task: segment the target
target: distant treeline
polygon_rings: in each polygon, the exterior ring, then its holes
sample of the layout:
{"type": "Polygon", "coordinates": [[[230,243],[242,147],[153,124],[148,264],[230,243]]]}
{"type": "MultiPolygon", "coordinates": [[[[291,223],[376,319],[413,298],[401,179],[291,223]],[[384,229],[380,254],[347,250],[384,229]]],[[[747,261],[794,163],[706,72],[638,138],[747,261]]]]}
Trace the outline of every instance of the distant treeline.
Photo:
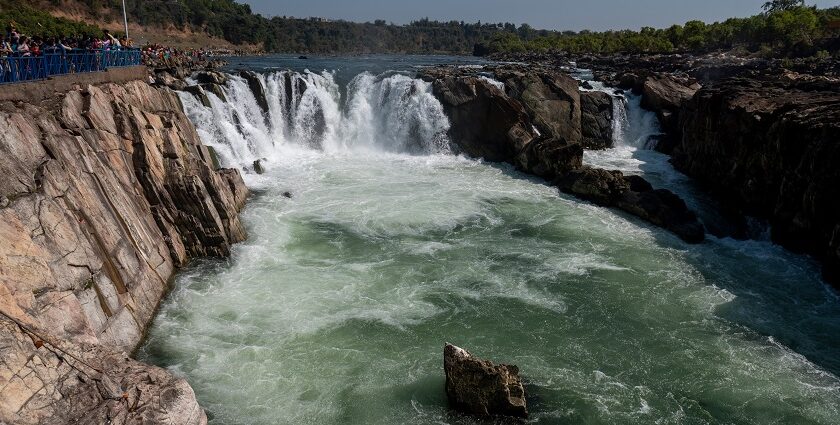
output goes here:
{"type": "Polygon", "coordinates": [[[489,42],[480,44],[476,49],[478,54],[559,51],[574,53],[660,53],[687,52],[698,53],[739,48],[754,52],[763,52],[769,55],[802,55],[838,53],[840,38],[840,7],[825,9],[806,7],[795,1],[774,1],[765,5],[766,12],[747,18],[735,18],[709,24],[699,21],[690,21],[682,25],[674,25],[666,29],[643,28],[639,31],[573,32],[554,33],[547,35],[528,30],[506,31],[494,35],[489,42]]]}
{"type": "MultiPolygon", "coordinates": [[[[250,6],[231,0],[125,0],[130,20],[148,26],[171,26],[205,32],[237,44],[259,45],[269,52],[330,53],[444,53],[484,55],[496,53],[561,51],[572,53],[651,53],[696,52],[738,48],[778,55],[837,54],[840,29],[840,8],[820,9],[804,6],[802,0],[774,0],[765,5],[765,12],[749,18],[735,18],[711,24],[695,21],[665,29],[643,28],[639,31],[564,32],[533,29],[528,24],[443,22],[424,19],[405,25],[395,25],[380,20],[370,23],[358,23],[311,18],[275,17],[271,19],[252,13],[250,6]]],[[[24,6],[18,1],[0,0],[0,20],[15,19],[25,32],[32,22],[41,23],[40,27],[59,28],[72,25],[63,20],[49,23],[43,12],[24,6]],[[17,3],[15,10],[10,10],[12,3],[17,3]]],[[[44,7],[63,8],[69,4],[86,8],[92,17],[107,20],[121,20],[121,0],[35,0],[44,7]]]]}

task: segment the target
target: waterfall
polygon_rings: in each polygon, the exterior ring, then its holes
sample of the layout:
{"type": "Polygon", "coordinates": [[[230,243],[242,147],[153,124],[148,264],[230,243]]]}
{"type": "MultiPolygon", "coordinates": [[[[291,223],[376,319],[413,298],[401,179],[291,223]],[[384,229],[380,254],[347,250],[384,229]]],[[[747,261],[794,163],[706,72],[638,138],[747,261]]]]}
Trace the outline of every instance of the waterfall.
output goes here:
{"type": "Polygon", "coordinates": [[[338,151],[351,149],[419,154],[437,153],[449,150],[447,135],[449,123],[442,106],[432,93],[430,83],[398,73],[373,74],[365,72],[356,76],[346,87],[346,99],[342,99],[341,89],[330,72],[315,73],[309,72],[281,71],[257,75],[263,87],[268,107],[266,112],[243,77],[232,75],[221,89],[224,99],[208,90],[209,108],[188,92],[179,92],[185,111],[196,126],[203,142],[214,148],[223,164],[245,168],[255,160],[276,158],[284,145],[328,151],[338,151]]]}
{"type": "Polygon", "coordinates": [[[612,97],[612,141],[615,148],[653,149],[656,137],[662,134],[657,114],[641,107],[641,96],[628,91],[618,91],[614,88],[606,86],[603,82],[586,79],[592,76],[585,72],[578,75],[583,81],[587,81],[592,88],[586,89],[582,88],[581,91],[597,91],[606,93],[612,97]]]}

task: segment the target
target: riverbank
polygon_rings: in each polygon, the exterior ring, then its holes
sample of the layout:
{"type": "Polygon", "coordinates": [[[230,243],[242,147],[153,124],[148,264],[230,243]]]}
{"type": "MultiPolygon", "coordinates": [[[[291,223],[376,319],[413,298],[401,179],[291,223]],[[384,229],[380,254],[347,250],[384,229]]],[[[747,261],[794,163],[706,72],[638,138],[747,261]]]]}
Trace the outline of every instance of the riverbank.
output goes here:
{"type": "Polygon", "coordinates": [[[530,55],[499,58],[565,69],[576,66],[591,69],[596,79],[624,90],[630,90],[642,97],[642,106],[657,113],[664,133],[651,142],[658,151],[672,154],[675,167],[693,178],[727,207],[725,213],[740,222],[734,231],[719,235],[743,239],[751,237],[748,224],[757,220],[766,223],[772,240],[794,252],[810,254],[824,264],[824,276],[828,282],[838,286],[840,263],[840,211],[833,188],[840,184],[840,177],[832,169],[838,157],[835,140],[840,139],[837,116],[840,112],[840,62],[835,59],[768,59],[740,57],[726,54],[704,55],[630,55],[600,56],[530,55]]]}
{"type": "Polygon", "coordinates": [[[128,356],[140,342],[176,270],[197,257],[229,255],[231,245],[246,238],[238,216],[248,194],[238,170],[214,168],[210,154],[182,110],[176,95],[168,89],[151,87],[144,79],[127,82],[84,85],[31,102],[0,101],[0,170],[6,177],[0,185],[0,252],[0,283],[2,319],[0,421],[25,424],[88,422],[128,423],[138,421],[202,424],[207,420],[187,382],[164,370],[132,360],[128,356]]]}

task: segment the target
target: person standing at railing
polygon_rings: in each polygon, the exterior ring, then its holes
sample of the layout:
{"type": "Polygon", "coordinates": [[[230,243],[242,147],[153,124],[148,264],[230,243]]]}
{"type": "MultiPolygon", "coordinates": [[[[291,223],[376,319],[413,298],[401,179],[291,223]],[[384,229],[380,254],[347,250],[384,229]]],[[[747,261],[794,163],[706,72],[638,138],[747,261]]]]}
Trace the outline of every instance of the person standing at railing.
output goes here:
{"type": "Polygon", "coordinates": [[[28,37],[22,36],[15,50],[17,56],[26,57],[32,56],[31,55],[28,37]]]}
{"type": "Polygon", "coordinates": [[[104,48],[111,48],[117,51],[121,46],[120,41],[115,37],[107,29],[103,30],[104,36],[104,48]]]}

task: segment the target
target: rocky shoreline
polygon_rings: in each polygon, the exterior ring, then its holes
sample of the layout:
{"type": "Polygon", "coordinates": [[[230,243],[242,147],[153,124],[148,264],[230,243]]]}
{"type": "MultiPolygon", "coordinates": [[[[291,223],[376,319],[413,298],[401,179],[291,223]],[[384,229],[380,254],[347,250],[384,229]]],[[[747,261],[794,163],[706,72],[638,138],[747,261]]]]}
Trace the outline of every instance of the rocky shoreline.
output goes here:
{"type": "Polygon", "coordinates": [[[578,82],[563,72],[539,65],[527,66],[503,65],[479,69],[446,67],[433,68],[422,71],[420,77],[432,83],[434,94],[442,103],[451,123],[450,138],[465,154],[495,162],[506,162],[514,165],[523,172],[541,177],[564,192],[598,205],[619,209],[672,232],[688,243],[698,243],[704,240],[704,230],[696,216],[676,194],[664,189],[655,189],[639,176],[624,176],[621,172],[596,169],[582,165],[584,145],[606,147],[611,143],[611,125],[604,125],[613,117],[604,115],[604,111],[611,111],[611,104],[604,108],[604,93],[581,92],[578,82]]]}
{"type": "Polygon", "coordinates": [[[665,134],[656,145],[657,150],[672,155],[672,162],[676,169],[691,177],[716,198],[738,222],[734,232],[718,235],[744,239],[750,238],[747,226],[748,219],[758,219],[768,222],[772,241],[794,252],[808,254],[822,263],[824,279],[833,285],[840,286],[840,208],[836,188],[840,182],[840,176],[836,167],[840,137],[840,63],[836,60],[813,61],[749,60],[711,55],[706,57],[676,57],[657,65],[656,58],[638,58],[634,61],[613,61],[603,58],[586,62],[595,65],[597,78],[641,95],[643,106],[658,113],[665,134]]]}
{"type": "Polygon", "coordinates": [[[128,354],[139,344],[177,268],[200,256],[228,256],[232,245],[246,237],[238,215],[249,193],[238,171],[216,169],[210,153],[183,112],[178,97],[170,89],[153,87],[143,80],[126,83],[89,86],[63,93],[39,103],[0,102],[0,170],[6,177],[0,183],[0,294],[0,422],[21,424],[108,423],[168,423],[205,424],[207,419],[188,383],[164,370],[132,360],[128,354]]]}

